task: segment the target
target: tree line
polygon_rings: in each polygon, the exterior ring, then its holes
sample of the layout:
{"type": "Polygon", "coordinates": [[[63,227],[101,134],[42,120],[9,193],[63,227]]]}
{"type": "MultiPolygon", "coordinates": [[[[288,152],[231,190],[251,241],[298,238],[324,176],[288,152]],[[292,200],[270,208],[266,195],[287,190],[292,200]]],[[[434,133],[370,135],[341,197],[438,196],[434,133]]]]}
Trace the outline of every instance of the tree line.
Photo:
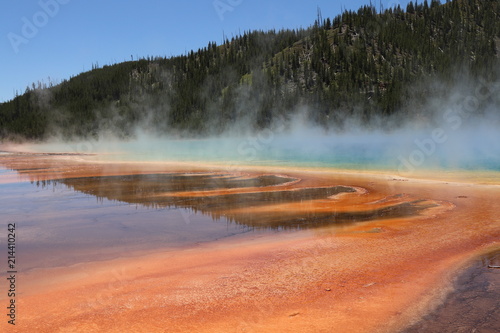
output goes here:
{"type": "Polygon", "coordinates": [[[497,81],[500,49],[500,8],[497,0],[456,0],[444,3],[434,0],[417,3],[409,2],[405,9],[398,6],[380,11],[370,4],[355,11],[345,11],[332,19],[323,19],[320,11],[312,27],[304,29],[290,29],[263,31],[247,31],[220,44],[211,41],[206,47],[175,57],[149,57],[102,67],[96,66],[56,85],[27,87],[26,91],[0,106],[0,137],[39,140],[55,134],[67,138],[98,137],[104,130],[123,137],[131,135],[137,124],[146,124],[159,134],[185,133],[199,135],[225,131],[239,121],[245,121],[255,130],[271,127],[277,121],[287,121],[299,105],[308,106],[308,119],[326,127],[343,127],[348,119],[357,117],[368,124],[373,117],[390,117],[413,118],[419,113],[419,105],[406,105],[417,96],[420,101],[443,92],[421,89],[415,92],[415,84],[424,79],[439,79],[445,86],[455,84],[457,70],[462,70],[474,78],[497,81]]]}

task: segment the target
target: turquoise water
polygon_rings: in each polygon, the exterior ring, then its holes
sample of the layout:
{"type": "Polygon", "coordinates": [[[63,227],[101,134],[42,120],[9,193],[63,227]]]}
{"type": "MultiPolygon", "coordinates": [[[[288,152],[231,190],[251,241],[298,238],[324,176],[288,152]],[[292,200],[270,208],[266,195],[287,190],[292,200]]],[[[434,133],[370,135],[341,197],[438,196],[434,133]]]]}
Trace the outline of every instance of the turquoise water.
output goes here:
{"type": "Polygon", "coordinates": [[[220,138],[196,139],[174,139],[151,137],[143,135],[132,141],[125,142],[115,141],[89,141],[74,143],[37,145],[37,150],[45,152],[58,152],[102,154],[99,158],[105,159],[131,161],[197,161],[223,163],[229,165],[272,165],[345,168],[350,169],[374,169],[391,170],[404,173],[422,170],[442,169],[457,170],[481,170],[500,171],[500,131],[495,130],[449,133],[438,138],[432,136],[430,131],[386,133],[379,132],[340,134],[327,134],[311,131],[292,134],[284,134],[264,133],[220,138]]]}
{"type": "Polygon", "coordinates": [[[121,153],[105,156],[120,160],[169,161],[193,161],[226,162],[235,164],[301,166],[314,167],[332,167],[350,169],[373,169],[411,171],[422,169],[483,170],[500,171],[500,149],[492,146],[487,149],[477,147],[463,146],[458,149],[453,149],[446,145],[430,147],[426,150],[407,142],[399,141],[394,141],[390,138],[376,141],[352,142],[345,140],[338,142],[332,139],[318,140],[276,139],[268,143],[262,143],[243,139],[230,140],[226,139],[180,140],[157,142],[149,146],[133,142],[120,144],[118,149],[121,153]]]}

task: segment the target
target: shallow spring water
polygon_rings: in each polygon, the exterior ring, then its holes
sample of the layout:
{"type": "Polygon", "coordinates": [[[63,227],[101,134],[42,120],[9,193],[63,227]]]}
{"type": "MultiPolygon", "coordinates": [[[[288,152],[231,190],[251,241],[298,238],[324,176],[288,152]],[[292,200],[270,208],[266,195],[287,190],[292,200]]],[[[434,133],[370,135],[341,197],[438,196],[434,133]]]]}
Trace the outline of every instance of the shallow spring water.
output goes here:
{"type": "Polygon", "coordinates": [[[445,333],[466,332],[500,332],[500,249],[482,256],[474,260],[465,271],[462,272],[457,278],[454,285],[455,289],[435,311],[421,319],[420,321],[404,331],[404,333],[424,333],[441,332],[445,333]]]}
{"type": "Polygon", "coordinates": [[[0,172],[4,176],[22,175],[21,179],[0,184],[0,193],[4,223],[15,223],[18,236],[20,261],[25,269],[65,265],[78,262],[108,259],[130,253],[159,249],[195,246],[199,243],[249,233],[256,235],[346,224],[382,218],[411,216],[432,205],[418,201],[388,204],[382,207],[357,211],[314,210],[311,205],[316,202],[331,202],[330,198],[342,193],[354,193],[355,188],[334,185],[310,188],[293,188],[298,179],[280,175],[262,175],[244,176],[227,173],[159,173],[57,178],[46,177],[57,164],[50,167],[29,165],[4,167],[0,172]],[[289,205],[300,209],[275,212],[273,207],[289,205]]]}
{"type": "MultiPolygon", "coordinates": [[[[383,208],[361,213],[344,213],[309,211],[293,212],[289,215],[262,213],[261,209],[266,207],[293,204],[306,209],[315,200],[328,201],[328,197],[341,193],[349,195],[354,189],[347,186],[327,186],[289,191],[279,187],[294,182],[294,178],[274,175],[243,177],[222,173],[189,173],[183,174],[161,173],[127,174],[115,176],[59,177],[46,177],[42,175],[50,173],[50,168],[28,164],[20,167],[7,166],[0,170],[0,176],[14,176],[22,173],[23,177],[15,182],[0,184],[0,196],[3,201],[2,211],[7,218],[4,223],[18,223],[19,259],[25,271],[32,268],[66,265],[84,261],[109,259],[130,252],[172,247],[192,247],[199,243],[247,233],[271,233],[344,223],[357,222],[380,218],[408,216],[428,207],[420,202],[390,205],[383,208]]],[[[460,312],[455,313],[426,326],[432,329],[454,318],[462,316],[460,312]]],[[[471,321],[475,326],[482,315],[477,313],[471,321]]]]}

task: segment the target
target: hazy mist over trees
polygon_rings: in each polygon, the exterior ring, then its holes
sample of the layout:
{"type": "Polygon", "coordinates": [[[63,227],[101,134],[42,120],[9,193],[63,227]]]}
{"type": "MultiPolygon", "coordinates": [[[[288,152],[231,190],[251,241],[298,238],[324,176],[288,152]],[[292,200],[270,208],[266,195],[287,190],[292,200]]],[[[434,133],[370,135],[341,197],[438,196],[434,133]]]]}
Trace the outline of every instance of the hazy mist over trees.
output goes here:
{"type": "MultiPolygon", "coordinates": [[[[323,18],[320,11],[314,24],[306,29],[272,31],[248,31],[219,45],[212,41],[204,48],[176,57],[150,57],[103,67],[95,65],[92,70],[75,76],[56,85],[34,84],[9,102],[0,104],[0,139],[41,140],[54,136],[66,139],[95,138],[105,132],[124,138],[133,135],[136,127],[144,127],[159,135],[202,136],[230,131],[236,124],[243,124],[253,130],[271,128],[278,123],[286,123],[295,113],[302,112],[308,121],[328,129],[346,129],[351,118],[366,126],[372,126],[375,122],[397,127],[398,122],[429,117],[425,101],[442,96],[460,80],[498,82],[500,46],[500,7],[498,0],[456,0],[441,4],[437,1],[411,3],[405,8],[389,8],[380,13],[373,7],[365,6],[356,11],[347,11],[335,18],[323,18]],[[440,82],[434,86],[428,82],[440,82]]],[[[498,99],[482,101],[486,104],[498,103],[498,99]]]]}

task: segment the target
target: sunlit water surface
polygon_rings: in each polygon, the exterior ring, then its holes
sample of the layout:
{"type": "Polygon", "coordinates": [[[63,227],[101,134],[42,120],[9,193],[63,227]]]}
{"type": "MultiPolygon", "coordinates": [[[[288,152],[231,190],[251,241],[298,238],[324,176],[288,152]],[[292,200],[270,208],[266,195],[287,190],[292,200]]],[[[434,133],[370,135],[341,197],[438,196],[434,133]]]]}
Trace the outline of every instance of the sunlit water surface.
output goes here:
{"type": "Polygon", "coordinates": [[[94,154],[102,154],[99,158],[107,160],[142,161],[195,161],[215,162],[227,165],[271,165],[313,167],[331,167],[356,170],[367,169],[393,170],[402,173],[410,173],[420,170],[483,170],[500,171],[500,146],[493,143],[500,142],[500,131],[448,133],[447,138],[444,142],[436,142],[427,131],[415,133],[358,133],[338,135],[326,135],[317,130],[311,130],[297,135],[282,135],[271,132],[265,132],[258,134],[219,138],[197,139],[173,139],[141,136],[134,140],[124,141],[105,140],[97,141],[91,140],[73,143],[54,143],[34,146],[34,149],[43,152],[60,152],[94,154]]]}
{"type": "MultiPolygon", "coordinates": [[[[268,216],[251,213],[227,213],[229,208],[256,207],[322,199],[341,193],[351,193],[353,188],[335,186],[289,192],[212,195],[196,197],[183,197],[178,193],[227,189],[264,188],[294,182],[293,178],[271,176],[243,179],[233,176],[229,167],[227,174],[191,174],[187,175],[155,174],[70,178],[28,181],[26,177],[18,177],[18,181],[0,185],[0,194],[4,224],[15,222],[18,248],[18,262],[24,271],[36,268],[68,265],[80,262],[110,259],[128,254],[149,252],[160,248],[164,250],[186,248],[224,238],[251,234],[256,236],[273,233],[294,232],[294,230],[355,223],[381,218],[411,216],[431,206],[417,201],[393,206],[365,213],[308,213],[291,216],[268,216]]],[[[257,147],[242,143],[213,140],[181,140],[162,142],[162,149],[131,143],[116,144],[112,150],[105,148],[106,154],[93,156],[92,159],[148,161],[201,161],[224,162],[230,166],[241,164],[254,164],[361,169],[397,169],[398,165],[389,151],[381,146],[369,150],[364,144],[346,146],[334,145],[303,149],[297,141],[296,149],[263,144],[257,147]]],[[[492,305],[498,309],[498,290],[490,286],[498,279],[498,270],[479,263],[461,276],[457,290],[446,302],[452,305],[430,315],[417,325],[409,328],[408,332],[432,332],[437,327],[450,332],[451,323],[456,323],[464,306],[476,307],[492,305]]],[[[480,152],[475,159],[461,159],[459,165],[444,158],[432,167],[471,170],[500,170],[497,156],[492,157],[480,152]]],[[[73,145],[53,146],[45,151],[76,153],[98,153],[100,148],[96,143],[87,142],[73,145]]],[[[498,328],[498,321],[484,321],[484,311],[465,318],[463,327],[498,328]]],[[[17,171],[0,166],[0,175],[16,177],[17,171]]],[[[1,153],[5,157],[13,157],[9,154],[1,153]]]]}
{"type": "MultiPolygon", "coordinates": [[[[372,220],[412,216],[436,204],[420,200],[395,201],[382,204],[377,208],[339,212],[329,207],[312,209],[314,201],[332,206],[332,196],[356,192],[353,187],[333,185],[309,188],[283,188],[288,184],[295,184],[299,179],[282,175],[255,175],[250,177],[231,173],[153,173],[112,176],[70,177],[45,179],[52,167],[34,165],[24,164],[19,170],[10,170],[5,166],[0,169],[2,177],[13,177],[17,181],[0,184],[0,194],[4,223],[16,223],[19,244],[23,249],[19,255],[25,269],[36,267],[62,265],[74,262],[107,259],[129,253],[165,248],[189,247],[201,243],[249,233],[253,235],[344,225],[372,220]],[[297,210],[274,211],[274,206],[293,205],[297,210]]],[[[18,159],[26,160],[27,155],[18,155],[18,159]]],[[[17,158],[5,154],[6,159],[17,158]]]]}

